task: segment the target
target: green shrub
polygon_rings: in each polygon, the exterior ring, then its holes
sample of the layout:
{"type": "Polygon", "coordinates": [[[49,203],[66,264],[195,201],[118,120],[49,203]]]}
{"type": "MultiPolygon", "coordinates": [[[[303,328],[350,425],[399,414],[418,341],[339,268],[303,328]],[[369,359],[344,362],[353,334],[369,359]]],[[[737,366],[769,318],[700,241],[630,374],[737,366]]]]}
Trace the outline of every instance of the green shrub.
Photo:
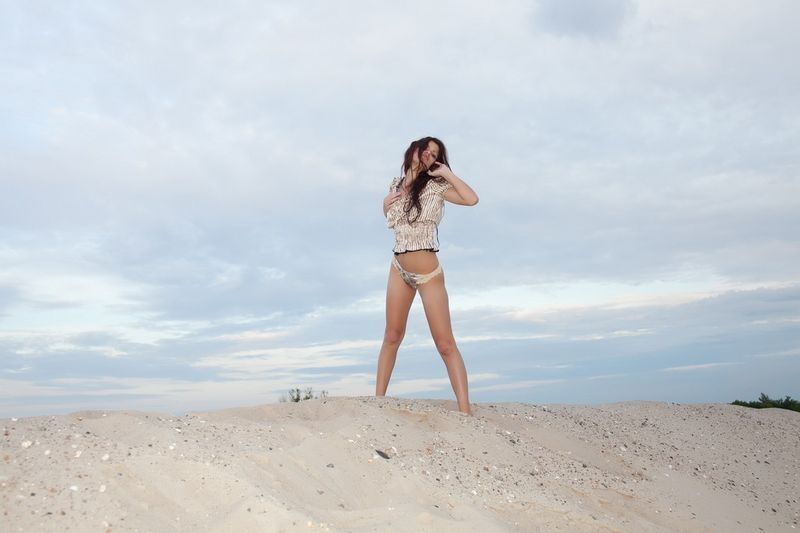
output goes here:
{"type": "Polygon", "coordinates": [[[734,405],[756,408],[781,408],[800,412],[800,401],[794,400],[788,395],[783,399],[772,400],[768,395],[761,393],[758,401],[746,402],[736,400],[731,403],[734,405]]]}
{"type": "Polygon", "coordinates": [[[328,395],[327,391],[322,391],[318,396],[314,396],[313,390],[310,386],[302,394],[299,388],[290,389],[288,392],[288,399],[286,395],[282,395],[279,399],[280,402],[299,402],[303,400],[322,398],[326,398],[328,395]]]}

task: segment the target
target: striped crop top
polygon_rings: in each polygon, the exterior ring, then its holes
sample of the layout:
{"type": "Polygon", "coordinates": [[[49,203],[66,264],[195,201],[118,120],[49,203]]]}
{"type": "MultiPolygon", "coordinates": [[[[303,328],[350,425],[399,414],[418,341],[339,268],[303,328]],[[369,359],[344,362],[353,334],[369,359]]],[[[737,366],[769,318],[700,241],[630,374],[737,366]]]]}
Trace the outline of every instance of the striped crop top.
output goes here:
{"type": "MultiPolygon", "coordinates": [[[[392,204],[386,214],[387,226],[395,231],[395,244],[393,250],[395,254],[420,250],[427,250],[438,251],[439,246],[438,237],[438,226],[443,216],[444,192],[452,186],[447,180],[434,178],[427,183],[420,194],[421,211],[418,218],[409,224],[404,208],[410,200],[410,195],[402,196],[392,204]]],[[[395,192],[399,191],[403,177],[397,177],[392,180],[389,190],[395,192]]],[[[412,220],[416,213],[412,207],[412,220]]]]}

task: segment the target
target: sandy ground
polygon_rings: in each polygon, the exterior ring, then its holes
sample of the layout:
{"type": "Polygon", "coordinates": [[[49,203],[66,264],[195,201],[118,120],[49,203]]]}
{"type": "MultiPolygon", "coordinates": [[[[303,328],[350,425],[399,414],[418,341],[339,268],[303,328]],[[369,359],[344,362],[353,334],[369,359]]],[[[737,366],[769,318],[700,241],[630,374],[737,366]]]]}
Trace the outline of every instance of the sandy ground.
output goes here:
{"type": "Polygon", "coordinates": [[[757,410],[730,405],[629,402],[601,406],[505,404],[474,404],[474,418],[460,415],[451,401],[359,397],[322,399],[174,416],[166,414],[120,411],[88,411],[64,415],[0,420],[3,430],[0,453],[0,531],[230,531],[297,531],[410,532],[475,531],[790,531],[800,527],[800,413],[776,409],[757,410]]]}

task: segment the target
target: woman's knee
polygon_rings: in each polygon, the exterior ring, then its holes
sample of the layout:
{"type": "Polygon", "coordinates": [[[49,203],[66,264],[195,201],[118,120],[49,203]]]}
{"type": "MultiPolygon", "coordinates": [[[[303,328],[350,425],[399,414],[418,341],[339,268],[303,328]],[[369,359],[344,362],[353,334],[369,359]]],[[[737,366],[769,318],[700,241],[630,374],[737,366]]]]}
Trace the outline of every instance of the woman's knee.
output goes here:
{"type": "Polygon", "coordinates": [[[436,340],[435,342],[437,350],[443,358],[448,358],[454,355],[457,351],[457,347],[454,338],[450,338],[448,339],[436,340]]]}
{"type": "Polygon", "coordinates": [[[385,331],[384,338],[384,343],[392,345],[399,345],[402,341],[404,337],[405,330],[401,328],[395,328],[387,327],[385,331]]]}

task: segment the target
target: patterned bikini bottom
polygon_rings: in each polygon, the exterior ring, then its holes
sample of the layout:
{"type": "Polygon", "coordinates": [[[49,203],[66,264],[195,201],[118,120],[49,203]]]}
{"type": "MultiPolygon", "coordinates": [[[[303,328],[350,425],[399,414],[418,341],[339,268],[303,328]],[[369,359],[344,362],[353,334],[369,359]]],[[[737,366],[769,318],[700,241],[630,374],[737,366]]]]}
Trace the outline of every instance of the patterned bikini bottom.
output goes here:
{"type": "Polygon", "coordinates": [[[402,278],[412,289],[416,289],[418,285],[424,284],[442,272],[441,264],[433,271],[427,274],[418,274],[404,270],[395,257],[392,262],[393,266],[397,269],[402,278]]]}

